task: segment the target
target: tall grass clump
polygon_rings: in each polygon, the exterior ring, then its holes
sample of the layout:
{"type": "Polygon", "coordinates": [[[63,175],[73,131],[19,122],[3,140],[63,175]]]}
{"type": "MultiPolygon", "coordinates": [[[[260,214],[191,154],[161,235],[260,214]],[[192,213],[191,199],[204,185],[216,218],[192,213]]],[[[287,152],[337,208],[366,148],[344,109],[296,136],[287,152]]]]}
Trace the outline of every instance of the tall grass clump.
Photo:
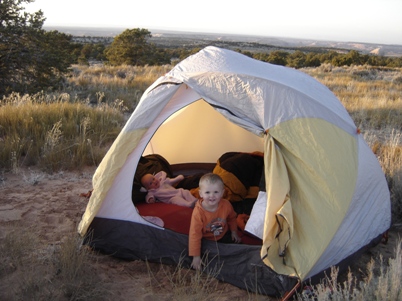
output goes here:
{"type": "Polygon", "coordinates": [[[131,66],[127,65],[117,66],[113,66],[99,64],[90,66],[82,65],[73,65],[71,75],[67,80],[66,91],[72,95],[77,95],[81,98],[89,99],[90,102],[97,102],[96,94],[101,92],[104,96],[103,101],[107,103],[113,102],[117,99],[121,100],[126,107],[131,111],[135,108],[144,92],[156,79],[170,71],[172,65],[156,66],[131,66]]]}
{"type": "Polygon", "coordinates": [[[342,283],[338,283],[338,268],[332,268],[330,275],[323,279],[321,283],[297,295],[297,300],[302,301],[314,300],[315,301],[334,301],[355,300],[366,301],[364,300],[377,301],[391,301],[402,300],[402,284],[401,280],[402,276],[402,242],[400,238],[395,251],[395,258],[390,258],[387,263],[380,260],[378,272],[375,271],[375,265],[373,260],[368,263],[365,278],[359,281],[350,271],[346,280],[342,283]]]}
{"type": "Polygon", "coordinates": [[[1,241],[0,246],[0,289],[2,298],[11,300],[11,296],[15,300],[22,300],[29,298],[32,300],[41,300],[40,288],[46,283],[46,278],[48,271],[47,267],[42,264],[42,260],[38,257],[37,247],[39,244],[39,239],[35,232],[28,231],[24,231],[23,226],[19,224],[10,224],[7,228],[5,236],[1,241]],[[39,273],[42,277],[37,277],[35,273],[39,273]],[[8,283],[9,279],[12,286],[8,283]]]}
{"type": "Polygon", "coordinates": [[[99,300],[106,295],[106,288],[103,284],[99,282],[98,276],[91,267],[94,261],[92,253],[82,244],[82,238],[77,235],[79,234],[71,233],[62,244],[59,251],[54,255],[54,265],[56,269],[58,281],[60,284],[59,288],[60,288],[64,296],[68,297],[69,300],[99,300]]]}
{"type": "Polygon", "coordinates": [[[218,288],[219,281],[215,278],[219,273],[220,266],[209,273],[197,271],[186,268],[183,261],[181,261],[175,266],[168,266],[161,264],[158,270],[155,273],[147,261],[148,272],[150,280],[151,291],[157,294],[160,290],[160,285],[171,294],[172,298],[176,301],[184,301],[191,300],[195,301],[212,300],[218,300],[218,298],[223,293],[218,288]]]}
{"type": "Polygon", "coordinates": [[[383,141],[376,139],[372,146],[372,148],[378,159],[381,165],[385,175],[391,195],[392,216],[394,222],[402,220],[402,132],[400,131],[393,130],[387,139],[383,141]]]}
{"type": "Polygon", "coordinates": [[[92,252],[82,246],[82,240],[77,233],[70,233],[60,245],[47,245],[42,242],[34,228],[27,229],[18,224],[10,224],[6,231],[6,236],[0,240],[0,295],[2,300],[106,300],[109,295],[105,284],[93,268],[95,260],[92,252]]]}
{"type": "Polygon", "coordinates": [[[50,172],[60,169],[71,169],[78,168],[88,165],[97,165],[103,157],[107,148],[118,134],[124,122],[124,107],[119,101],[112,104],[100,103],[96,105],[91,105],[84,101],[72,100],[68,94],[50,95],[40,93],[32,96],[26,95],[12,94],[0,102],[0,167],[15,171],[22,166],[31,166],[36,165],[50,172]]]}

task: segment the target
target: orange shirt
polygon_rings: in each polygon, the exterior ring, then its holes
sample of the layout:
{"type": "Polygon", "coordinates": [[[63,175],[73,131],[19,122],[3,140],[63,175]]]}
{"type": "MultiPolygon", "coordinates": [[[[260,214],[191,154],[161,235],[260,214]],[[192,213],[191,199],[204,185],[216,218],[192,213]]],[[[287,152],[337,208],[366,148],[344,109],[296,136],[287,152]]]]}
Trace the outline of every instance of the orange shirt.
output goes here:
{"type": "Polygon", "coordinates": [[[201,256],[201,241],[203,237],[210,240],[218,240],[222,238],[228,230],[233,231],[237,230],[236,214],[230,202],[224,198],[220,200],[217,210],[214,212],[207,211],[201,205],[203,200],[201,199],[197,201],[197,202],[193,211],[191,221],[189,235],[189,256],[201,256]]]}

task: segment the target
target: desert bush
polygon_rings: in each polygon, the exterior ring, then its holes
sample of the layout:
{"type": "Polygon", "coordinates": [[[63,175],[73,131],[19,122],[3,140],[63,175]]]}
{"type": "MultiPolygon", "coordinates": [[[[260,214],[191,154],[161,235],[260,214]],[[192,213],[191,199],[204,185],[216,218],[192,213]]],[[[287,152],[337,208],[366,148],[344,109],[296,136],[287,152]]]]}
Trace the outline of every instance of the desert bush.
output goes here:
{"type": "Polygon", "coordinates": [[[402,75],[400,76],[398,76],[393,79],[393,83],[398,84],[402,84],[402,75]]]}

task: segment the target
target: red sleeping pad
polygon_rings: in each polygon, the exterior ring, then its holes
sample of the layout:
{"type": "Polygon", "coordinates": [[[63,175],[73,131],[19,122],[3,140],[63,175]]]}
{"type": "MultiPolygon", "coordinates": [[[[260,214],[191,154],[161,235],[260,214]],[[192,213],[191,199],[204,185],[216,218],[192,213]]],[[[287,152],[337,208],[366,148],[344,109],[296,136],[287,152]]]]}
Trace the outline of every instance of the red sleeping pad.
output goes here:
{"type": "MultiPolygon", "coordinates": [[[[193,209],[185,207],[172,204],[160,203],[161,202],[149,204],[145,203],[141,203],[135,204],[141,216],[155,216],[160,218],[163,220],[165,228],[180,233],[188,235],[190,226],[191,217],[193,209]]],[[[259,239],[251,236],[244,232],[239,229],[238,231],[239,235],[242,239],[243,244],[257,245],[261,245],[262,241],[259,239]]]]}

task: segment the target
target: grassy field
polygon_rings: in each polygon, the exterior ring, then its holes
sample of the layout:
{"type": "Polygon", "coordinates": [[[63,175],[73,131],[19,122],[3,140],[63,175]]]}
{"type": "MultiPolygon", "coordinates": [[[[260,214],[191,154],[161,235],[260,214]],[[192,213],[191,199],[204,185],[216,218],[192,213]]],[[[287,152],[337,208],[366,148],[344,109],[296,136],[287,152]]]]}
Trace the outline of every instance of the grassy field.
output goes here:
{"type": "MultiPolygon", "coordinates": [[[[0,101],[0,163],[1,173],[9,172],[18,173],[21,168],[34,166],[48,173],[52,173],[62,170],[78,170],[87,166],[97,166],[123,126],[128,115],[133,111],[145,89],[159,77],[169,71],[172,66],[152,67],[133,67],[129,66],[113,67],[95,66],[73,66],[71,74],[66,80],[64,91],[57,93],[42,93],[30,96],[14,94],[0,101]]],[[[347,109],[380,162],[388,183],[391,194],[393,224],[401,224],[402,217],[402,69],[372,68],[367,66],[341,67],[334,68],[330,65],[325,65],[318,68],[300,70],[314,77],[332,90],[347,109]]],[[[381,267],[379,276],[369,272],[366,280],[356,285],[353,274],[346,286],[340,286],[336,281],[336,270],[326,283],[313,289],[313,296],[318,300],[401,300],[401,262],[402,256],[400,248],[395,251],[395,259],[381,267]]],[[[82,262],[91,260],[88,251],[77,247],[78,242],[72,236],[51,259],[53,269],[60,269],[60,265],[65,265],[62,270],[66,271],[63,286],[68,300],[97,300],[102,292],[97,281],[90,281],[87,274],[81,270],[82,262]],[[79,291],[77,291],[77,281],[81,281],[79,291]]],[[[10,266],[28,265],[33,260],[29,255],[37,240],[28,232],[16,232],[12,228],[2,241],[0,251],[0,279],[10,271],[10,266]],[[21,244],[20,241],[29,241],[29,244],[21,244]]],[[[34,279],[25,279],[26,291],[34,279]]],[[[313,300],[308,296],[299,296],[299,300],[313,300]]],[[[49,284],[34,282],[36,286],[45,286],[49,284]]]]}

